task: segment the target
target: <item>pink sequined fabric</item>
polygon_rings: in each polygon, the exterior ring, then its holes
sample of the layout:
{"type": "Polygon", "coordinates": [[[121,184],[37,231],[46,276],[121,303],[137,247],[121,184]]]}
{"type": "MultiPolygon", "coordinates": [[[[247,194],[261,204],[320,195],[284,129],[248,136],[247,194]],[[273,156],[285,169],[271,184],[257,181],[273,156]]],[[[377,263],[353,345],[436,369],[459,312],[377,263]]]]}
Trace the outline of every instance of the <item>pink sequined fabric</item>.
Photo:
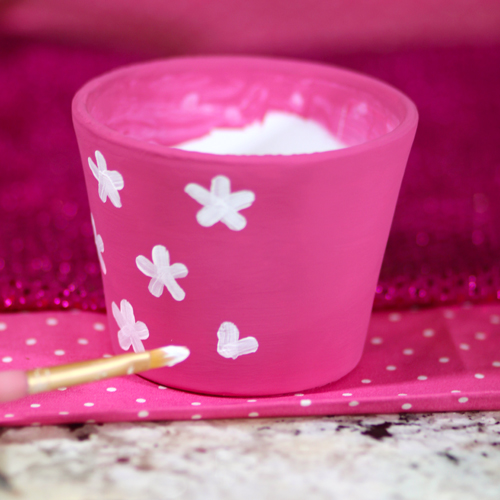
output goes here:
{"type": "MultiPolygon", "coordinates": [[[[376,308],[475,302],[497,302],[500,298],[500,146],[500,92],[500,47],[423,49],[388,54],[310,55],[311,59],[340,65],[375,76],[401,89],[415,101],[420,111],[420,124],[405,176],[375,300],[376,308]]],[[[89,79],[108,70],[138,59],[127,55],[13,38],[0,38],[0,311],[76,308],[103,311],[104,304],[101,280],[79,155],[71,121],[70,102],[76,90],[89,79]]]]}

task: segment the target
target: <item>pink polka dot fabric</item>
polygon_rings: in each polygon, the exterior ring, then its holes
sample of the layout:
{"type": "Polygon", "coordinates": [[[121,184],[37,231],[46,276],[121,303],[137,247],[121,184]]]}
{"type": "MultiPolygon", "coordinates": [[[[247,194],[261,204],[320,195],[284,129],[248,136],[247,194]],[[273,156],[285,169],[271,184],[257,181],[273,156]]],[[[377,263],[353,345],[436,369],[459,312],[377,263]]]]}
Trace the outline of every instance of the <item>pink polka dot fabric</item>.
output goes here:
{"type": "MultiPolygon", "coordinates": [[[[500,305],[483,306],[446,308],[399,312],[377,312],[373,314],[363,357],[357,368],[341,380],[323,387],[297,394],[255,398],[216,397],[194,394],[159,386],[138,376],[122,377],[32,396],[0,406],[0,425],[54,424],[93,421],[97,422],[151,420],[175,420],[349,414],[386,413],[500,409],[500,305]]],[[[28,369],[107,356],[111,351],[106,315],[75,311],[5,314],[0,316],[0,349],[1,369],[28,369]]]]}

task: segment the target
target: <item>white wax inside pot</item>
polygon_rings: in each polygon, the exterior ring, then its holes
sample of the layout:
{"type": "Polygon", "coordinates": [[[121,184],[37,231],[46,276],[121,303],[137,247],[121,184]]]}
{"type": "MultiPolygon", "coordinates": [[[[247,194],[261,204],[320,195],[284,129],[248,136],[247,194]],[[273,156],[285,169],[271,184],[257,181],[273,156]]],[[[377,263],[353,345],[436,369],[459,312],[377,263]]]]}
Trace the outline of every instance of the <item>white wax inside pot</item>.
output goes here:
{"type": "Polygon", "coordinates": [[[184,142],[173,147],[184,150],[222,155],[282,155],[305,154],[329,151],[347,147],[344,143],[337,139],[323,126],[317,122],[291,113],[276,111],[269,111],[262,121],[256,121],[242,128],[214,128],[205,136],[184,142]]]}

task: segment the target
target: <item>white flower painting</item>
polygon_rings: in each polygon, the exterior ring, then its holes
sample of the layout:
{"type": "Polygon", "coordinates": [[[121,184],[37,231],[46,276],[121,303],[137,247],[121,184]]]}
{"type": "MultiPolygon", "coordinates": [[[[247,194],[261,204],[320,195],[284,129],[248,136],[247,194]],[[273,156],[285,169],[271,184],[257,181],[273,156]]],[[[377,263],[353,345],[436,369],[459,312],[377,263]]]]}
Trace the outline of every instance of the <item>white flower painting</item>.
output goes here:
{"type": "Polygon", "coordinates": [[[106,274],[106,268],[104,260],[102,254],[103,251],[104,253],[104,244],[101,235],[97,234],[95,223],[92,213],[91,215],[91,220],[93,231],[95,244],[97,249],[98,256],[101,268],[103,274],[106,274]]]}
{"type": "Polygon", "coordinates": [[[175,263],[170,266],[170,258],[169,251],[163,245],[156,245],[152,250],[152,262],[143,255],[136,257],[136,264],[139,270],[147,276],[151,278],[148,288],[151,294],[156,297],[160,297],[163,293],[165,287],[176,301],[183,301],[186,294],[176,281],[176,279],[187,277],[188,271],[187,267],[181,263],[175,263]]]}
{"type": "Polygon", "coordinates": [[[147,326],[141,321],[136,322],[132,305],[127,300],[123,299],[120,304],[120,310],[114,301],[112,304],[112,313],[120,329],[118,332],[118,339],[120,347],[126,352],[132,345],[134,352],[144,352],[145,350],[142,340],[149,338],[149,332],[147,326]]]}
{"type": "Polygon", "coordinates": [[[230,229],[235,231],[239,231],[245,228],[247,224],[246,218],[238,212],[241,210],[250,207],[255,200],[255,195],[252,191],[244,190],[231,193],[230,180],[226,176],[220,175],[212,178],[210,191],[197,184],[191,183],[185,187],[185,192],[204,207],[198,211],[196,218],[200,226],[209,227],[220,221],[230,229]]]}
{"type": "Polygon", "coordinates": [[[217,333],[218,339],[217,351],[222,357],[235,359],[239,356],[256,352],[259,346],[258,341],[253,337],[246,337],[242,339],[239,339],[239,331],[235,324],[229,322],[225,322],[221,324],[217,333]]]}
{"type": "Polygon", "coordinates": [[[89,156],[88,163],[90,168],[94,176],[98,182],[98,190],[100,199],[104,202],[109,198],[114,206],[118,208],[122,206],[119,192],[118,191],[123,189],[124,185],[124,181],[122,175],[117,171],[108,170],[105,158],[100,151],[95,151],[97,166],[89,156]]]}

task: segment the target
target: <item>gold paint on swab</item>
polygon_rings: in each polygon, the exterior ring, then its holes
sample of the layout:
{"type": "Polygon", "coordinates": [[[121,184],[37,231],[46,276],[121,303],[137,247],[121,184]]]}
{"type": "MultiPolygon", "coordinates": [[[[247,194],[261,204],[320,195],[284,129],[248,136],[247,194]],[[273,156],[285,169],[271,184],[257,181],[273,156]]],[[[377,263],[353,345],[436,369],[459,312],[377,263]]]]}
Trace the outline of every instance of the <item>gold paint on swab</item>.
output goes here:
{"type": "Polygon", "coordinates": [[[137,353],[119,355],[109,358],[99,359],[74,363],[46,368],[39,368],[26,372],[28,383],[28,394],[33,394],[55,390],[61,387],[68,387],[109,378],[133,374],[166,366],[172,366],[185,360],[191,354],[186,347],[176,346],[167,346],[159,349],[137,353]]]}

